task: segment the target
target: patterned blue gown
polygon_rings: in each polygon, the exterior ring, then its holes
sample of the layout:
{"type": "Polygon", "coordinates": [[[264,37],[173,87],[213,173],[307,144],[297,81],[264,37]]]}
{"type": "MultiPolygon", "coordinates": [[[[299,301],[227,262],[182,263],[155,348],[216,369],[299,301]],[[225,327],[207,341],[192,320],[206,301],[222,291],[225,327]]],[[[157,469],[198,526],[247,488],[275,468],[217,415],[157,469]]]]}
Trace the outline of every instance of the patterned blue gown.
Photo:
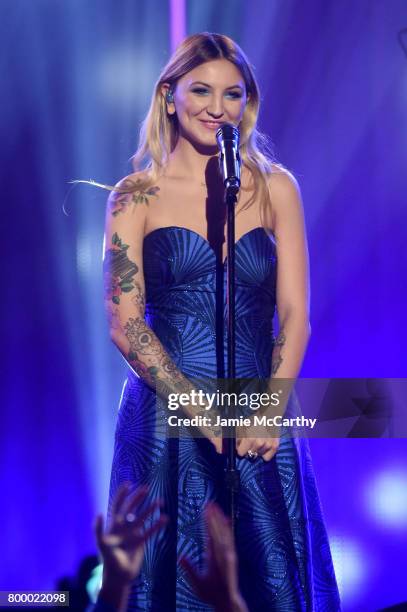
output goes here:
{"type": "MultiPolygon", "coordinates": [[[[152,389],[129,369],[119,406],[109,500],[123,480],[150,485],[150,499],[163,498],[170,520],[165,529],[147,542],[141,574],[133,584],[128,609],[159,612],[213,610],[195,597],[176,558],[186,555],[201,569],[204,561],[205,535],[203,524],[203,510],[207,500],[215,500],[225,509],[224,456],[218,454],[206,438],[167,438],[163,412],[152,389]]],[[[239,579],[241,591],[251,612],[283,611],[338,612],[340,605],[330,549],[315,481],[307,440],[282,435],[279,448],[272,460],[237,458],[241,476],[238,528],[236,542],[239,558],[239,579]]],[[[199,234],[184,227],[170,226],[153,230],[144,238],[143,259],[146,294],[146,320],[178,368],[189,377],[225,377],[227,336],[226,321],[226,263],[219,261],[208,241],[199,234]]],[[[276,302],[276,268],[277,256],[275,244],[262,227],[256,227],[242,236],[236,246],[236,376],[242,378],[269,378],[274,337],[272,321],[276,302]]]]}

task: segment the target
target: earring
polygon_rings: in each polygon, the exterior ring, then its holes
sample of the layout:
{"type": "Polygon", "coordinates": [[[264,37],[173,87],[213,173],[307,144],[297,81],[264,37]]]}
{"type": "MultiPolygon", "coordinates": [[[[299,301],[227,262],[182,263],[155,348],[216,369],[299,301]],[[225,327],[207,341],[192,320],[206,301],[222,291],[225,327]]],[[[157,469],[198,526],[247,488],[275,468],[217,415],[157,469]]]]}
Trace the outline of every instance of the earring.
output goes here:
{"type": "Polygon", "coordinates": [[[166,93],[166,102],[168,103],[172,103],[174,102],[173,91],[170,89],[168,89],[166,93]]]}

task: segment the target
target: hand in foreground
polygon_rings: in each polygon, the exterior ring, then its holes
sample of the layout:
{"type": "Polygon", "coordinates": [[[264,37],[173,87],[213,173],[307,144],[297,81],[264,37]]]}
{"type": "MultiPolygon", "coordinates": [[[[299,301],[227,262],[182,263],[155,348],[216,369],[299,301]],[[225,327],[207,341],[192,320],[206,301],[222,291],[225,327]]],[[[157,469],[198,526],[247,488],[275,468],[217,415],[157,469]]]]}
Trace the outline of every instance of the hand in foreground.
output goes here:
{"type": "Polygon", "coordinates": [[[205,508],[205,519],[208,536],[208,551],[206,572],[202,574],[197,572],[188,559],[184,557],[179,560],[187,574],[188,578],[196,593],[201,600],[215,607],[216,612],[248,612],[248,609],[239,591],[237,573],[238,561],[233,539],[233,535],[229,520],[224,515],[216,503],[210,501],[205,508]]]}
{"type": "Polygon", "coordinates": [[[168,516],[162,515],[149,527],[144,530],[143,523],[162,502],[157,500],[149,504],[143,511],[139,513],[139,506],[144,501],[148,491],[147,486],[140,487],[133,493],[129,493],[131,485],[127,482],[120,486],[113,503],[111,524],[108,531],[104,534],[104,520],[103,515],[97,515],[95,526],[96,540],[103,559],[103,578],[101,590],[99,596],[118,610],[126,609],[125,602],[129,585],[136,578],[140,571],[143,559],[145,542],[168,522],[168,516]]]}

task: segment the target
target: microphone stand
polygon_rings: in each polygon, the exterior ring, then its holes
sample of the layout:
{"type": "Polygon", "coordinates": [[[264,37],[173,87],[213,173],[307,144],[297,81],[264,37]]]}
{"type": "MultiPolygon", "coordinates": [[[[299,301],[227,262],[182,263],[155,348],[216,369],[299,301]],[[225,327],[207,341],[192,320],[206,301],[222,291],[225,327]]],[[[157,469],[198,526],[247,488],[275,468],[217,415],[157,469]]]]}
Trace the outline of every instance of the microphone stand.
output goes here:
{"type": "MultiPolygon", "coordinates": [[[[238,128],[230,124],[224,123],[217,132],[216,137],[220,151],[220,169],[222,173],[225,190],[224,196],[227,212],[227,331],[228,335],[227,342],[227,389],[229,393],[233,393],[236,386],[235,339],[235,205],[237,201],[237,194],[240,188],[240,177],[239,132],[238,128]]],[[[228,513],[230,517],[232,529],[236,531],[238,515],[238,498],[240,487],[240,473],[236,465],[236,432],[234,427],[230,425],[231,413],[235,413],[235,406],[231,407],[227,401],[225,413],[227,425],[224,429],[225,434],[224,438],[226,454],[225,483],[228,496],[228,513]]]]}
{"type": "MultiPolygon", "coordinates": [[[[235,384],[236,371],[235,354],[235,205],[237,201],[238,185],[233,184],[225,187],[225,201],[227,209],[227,335],[227,360],[228,392],[233,393],[235,384]]],[[[236,432],[233,426],[227,425],[227,433],[225,441],[226,455],[225,482],[228,495],[229,514],[233,532],[236,532],[238,516],[238,499],[240,488],[240,473],[236,466],[236,432]]],[[[231,418],[230,406],[226,403],[226,419],[231,418]]]]}

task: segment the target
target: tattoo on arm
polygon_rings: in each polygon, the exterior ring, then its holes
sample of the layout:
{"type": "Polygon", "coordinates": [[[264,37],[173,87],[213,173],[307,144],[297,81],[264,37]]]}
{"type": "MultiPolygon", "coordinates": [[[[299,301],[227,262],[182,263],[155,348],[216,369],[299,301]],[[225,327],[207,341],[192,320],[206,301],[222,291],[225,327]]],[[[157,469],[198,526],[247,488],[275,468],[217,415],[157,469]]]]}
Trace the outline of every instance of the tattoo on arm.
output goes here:
{"type": "MultiPolygon", "coordinates": [[[[129,350],[126,357],[129,363],[137,374],[155,389],[161,391],[164,395],[175,392],[180,393],[189,393],[191,389],[191,383],[182,373],[168,355],[157,337],[145,321],[144,317],[145,307],[145,297],[141,288],[134,278],[140,268],[128,258],[127,252],[129,245],[124,244],[116,232],[112,237],[112,247],[106,251],[103,264],[104,272],[105,298],[110,326],[116,329],[121,327],[129,343],[129,350]],[[131,293],[131,300],[140,310],[139,316],[129,318],[123,327],[121,324],[120,315],[118,307],[122,293],[131,293]]],[[[199,414],[206,415],[206,411],[194,408],[193,416],[199,414]]]]}
{"type": "Polygon", "coordinates": [[[286,342],[286,338],[283,326],[279,331],[278,337],[276,338],[273,349],[272,358],[271,375],[273,378],[276,374],[283,360],[281,353],[282,349],[286,342]]]}
{"type": "Polygon", "coordinates": [[[103,263],[105,298],[107,301],[111,301],[116,305],[120,304],[120,298],[122,294],[130,292],[135,288],[140,300],[142,293],[139,284],[134,281],[134,277],[138,270],[137,265],[128,258],[127,251],[129,245],[124,244],[116,232],[112,237],[112,247],[106,251],[103,263]]]}
{"type": "Polygon", "coordinates": [[[140,316],[129,319],[124,326],[124,332],[130,344],[130,348],[127,358],[137,373],[144,377],[154,386],[157,378],[163,381],[167,380],[173,384],[176,380],[177,374],[182,378],[175,365],[166,354],[162,346],[151,329],[144,321],[145,297],[139,284],[134,278],[140,268],[128,258],[127,252],[129,245],[125,244],[116,232],[112,237],[112,246],[106,252],[103,264],[104,271],[105,298],[108,308],[108,317],[115,326],[120,322],[119,312],[115,305],[119,305],[122,294],[132,292],[131,300],[137,306],[142,308],[140,316]]]}
{"type": "MultiPolygon", "coordinates": [[[[129,319],[125,326],[125,333],[130,345],[130,349],[128,355],[128,360],[137,374],[144,378],[152,387],[158,390],[164,395],[172,393],[185,393],[189,394],[191,390],[191,383],[178,369],[174,362],[172,361],[155,335],[142,317],[138,317],[129,319]]],[[[195,406],[189,414],[191,416],[207,416],[206,411],[202,408],[195,406]]],[[[211,430],[214,435],[220,435],[214,426],[211,430]]]]}
{"type": "Polygon", "coordinates": [[[177,382],[181,382],[182,377],[175,365],[165,352],[160,342],[142,317],[130,318],[124,326],[125,333],[130,345],[130,349],[128,355],[128,360],[134,368],[136,372],[147,378],[149,383],[155,387],[158,379],[162,382],[167,382],[173,385],[177,382]]]}
{"type": "Polygon", "coordinates": [[[142,181],[138,179],[135,181],[127,178],[123,183],[120,191],[113,191],[109,201],[109,207],[113,216],[115,216],[122,212],[124,213],[129,207],[133,205],[133,211],[140,204],[149,204],[149,196],[156,196],[159,190],[159,186],[152,186],[146,189],[138,188],[138,184],[142,181]],[[131,194],[131,198],[128,198],[129,194],[131,194]]]}
{"type": "Polygon", "coordinates": [[[141,289],[140,284],[136,282],[134,283],[135,287],[135,291],[131,298],[132,303],[137,307],[144,313],[145,311],[145,298],[144,294],[141,289]]]}
{"type": "Polygon", "coordinates": [[[109,328],[112,329],[119,330],[121,327],[120,317],[118,308],[116,307],[111,303],[107,303],[106,311],[108,322],[109,328]]]}

